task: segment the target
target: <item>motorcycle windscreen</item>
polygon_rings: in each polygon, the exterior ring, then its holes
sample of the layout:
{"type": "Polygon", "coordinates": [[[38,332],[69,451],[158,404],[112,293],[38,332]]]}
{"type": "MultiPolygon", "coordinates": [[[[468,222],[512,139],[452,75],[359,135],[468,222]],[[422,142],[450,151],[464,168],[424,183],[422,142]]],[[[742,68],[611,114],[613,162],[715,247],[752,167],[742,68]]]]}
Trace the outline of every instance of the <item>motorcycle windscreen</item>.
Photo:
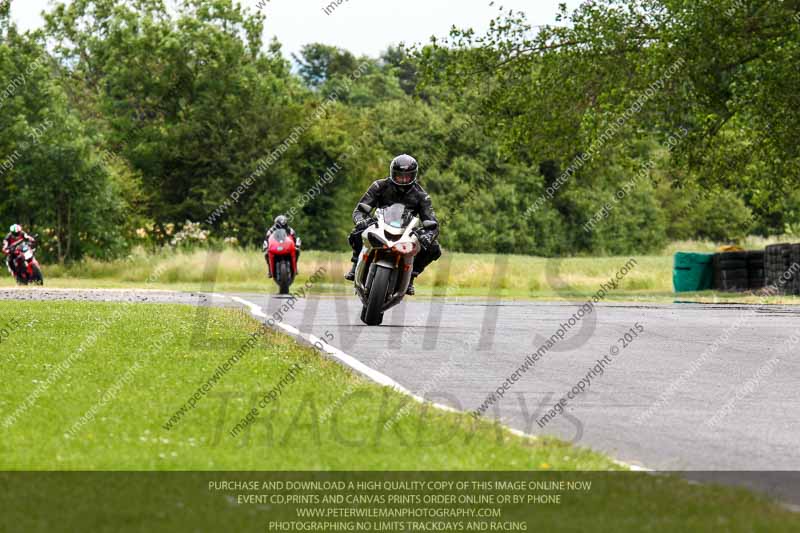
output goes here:
{"type": "Polygon", "coordinates": [[[281,243],[287,240],[288,234],[286,230],[282,229],[277,229],[271,236],[274,240],[280,243],[281,243]]]}
{"type": "Polygon", "coordinates": [[[397,203],[385,208],[383,215],[384,217],[384,223],[389,226],[395,228],[401,228],[405,226],[404,215],[406,208],[404,204],[397,203]]]}

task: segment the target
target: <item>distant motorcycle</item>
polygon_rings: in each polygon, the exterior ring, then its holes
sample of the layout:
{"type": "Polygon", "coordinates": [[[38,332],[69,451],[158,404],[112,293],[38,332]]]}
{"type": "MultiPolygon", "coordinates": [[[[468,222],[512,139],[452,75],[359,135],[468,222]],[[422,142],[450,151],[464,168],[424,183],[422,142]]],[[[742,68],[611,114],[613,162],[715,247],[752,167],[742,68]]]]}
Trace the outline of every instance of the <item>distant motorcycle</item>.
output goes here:
{"type": "Polygon", "coordinates": [[[10,248],[10,252],[13,274],[18,285],[27,285],[31,283],[39,285],[43,285],[43,277],[40,266],[35,257],[35,248],[30,245],[27,241],[22,241],[10,248]]]}
{"type": "MultiPolygon", "coordinates": [[[[418,232],[435,230],[439,225],[432,220],[421,223],[419,217],[408,215],[405,205],[399,203],[376,210],[374,223],[362,233],[363,246],[356,269],[354,285],[363,305],[361,321],[370,326],[382,324],[384,312],[400,303],[403,299],[411,279],[414,259],[421,249],[418,232]]],[[[366,214],[370,214],[371,208],[368,204],[359,204],[359,209],[366,214]]]]}
{"type": "Polygon", "coordinates": [[[279,288],[279,294],[289,294],[290,288],[298,272],[297,263],[297,247],[294,239],[285,229],[278,229],[271,234],[268,241],[265,244],[268,266],[273,277],[279,288]]]}

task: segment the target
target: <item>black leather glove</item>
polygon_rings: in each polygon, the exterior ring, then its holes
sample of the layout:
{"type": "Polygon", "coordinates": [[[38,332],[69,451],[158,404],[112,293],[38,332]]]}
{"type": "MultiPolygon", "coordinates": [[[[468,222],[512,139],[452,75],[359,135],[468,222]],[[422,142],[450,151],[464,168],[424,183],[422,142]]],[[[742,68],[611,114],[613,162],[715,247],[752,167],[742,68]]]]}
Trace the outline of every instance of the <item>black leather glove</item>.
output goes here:
{"type": "Polygon", "coordinates": [[[357,222],[355,226],[355,227],[357,231],[362,231],[374,224],[375,222],[373,219],[369,218],[364,218],[357,222]]]}
{"type": "Polygon", "coordinates": [[[431,233],[422,233],[418,237],[421,245],[424,250],[429,250],[434,242],[434,235],[431,233]]]}

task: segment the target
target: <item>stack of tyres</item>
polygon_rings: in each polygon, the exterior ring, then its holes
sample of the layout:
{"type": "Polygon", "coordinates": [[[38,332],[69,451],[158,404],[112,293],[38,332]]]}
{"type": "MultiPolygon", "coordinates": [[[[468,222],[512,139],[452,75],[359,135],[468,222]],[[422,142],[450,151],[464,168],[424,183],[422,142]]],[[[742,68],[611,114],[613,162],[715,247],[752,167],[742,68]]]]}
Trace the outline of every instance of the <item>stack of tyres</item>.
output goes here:
{"type": "Polygon", "coordinates": [[[784,294],[800,294],[800,253],[800,244],[777,244],[768,246],[765,253],[765,265],[766,285],[774,290],[784,294]]]}
{"type": "Polygon", "coordinates": [[[714,255],[714,288],[723,291],[743,291],[748,289],[749,285],[748,258],[748,252],[733,252],[719,253],[714,255]]]}
{"type": "Polygon", "coordinates": [[[791,245],[785,244],[767,245],[765,252],[765,264],[766,286],[780,290],[783,286],[782,276],[786,273],[787,267],[784,263],[784,249],[791,245]]]}
{"type": "Polygon", "coordinates": [[[767,278],[766,282],[768,287],[781,294],[793,294],[800,295],[800,244],[774,244],[767,247],[765,255],[764,267],[767,278]]]}
{"type": "Polygon", "coordinates": [[[748,280],[748,288],[751,290],[757,290],[765,287],[765,251],[747,251],[747,258],[748,280]]]}
{"type": "Polygon", "coordinates": [[[790,246],[789,257],[789,265],[787,268],[787,275],[790,279],[787,283],[787,292],[794,295],[800,295],[800,244],[794,244],[790,246]]]}

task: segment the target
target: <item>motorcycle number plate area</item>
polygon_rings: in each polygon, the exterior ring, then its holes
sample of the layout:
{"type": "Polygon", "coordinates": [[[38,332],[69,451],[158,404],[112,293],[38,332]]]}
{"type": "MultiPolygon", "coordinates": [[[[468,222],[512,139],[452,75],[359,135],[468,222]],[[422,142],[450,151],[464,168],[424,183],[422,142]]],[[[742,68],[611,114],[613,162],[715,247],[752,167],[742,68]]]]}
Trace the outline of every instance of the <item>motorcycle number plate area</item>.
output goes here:
{"type": "Polygon", "coordinates": [[[24,256],[27,261],[33,257],[33,253],[29,251],[27,252],[25,252],[24,256]]]}

